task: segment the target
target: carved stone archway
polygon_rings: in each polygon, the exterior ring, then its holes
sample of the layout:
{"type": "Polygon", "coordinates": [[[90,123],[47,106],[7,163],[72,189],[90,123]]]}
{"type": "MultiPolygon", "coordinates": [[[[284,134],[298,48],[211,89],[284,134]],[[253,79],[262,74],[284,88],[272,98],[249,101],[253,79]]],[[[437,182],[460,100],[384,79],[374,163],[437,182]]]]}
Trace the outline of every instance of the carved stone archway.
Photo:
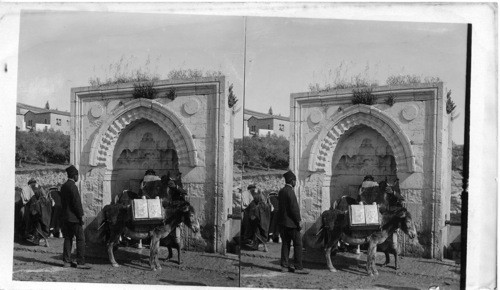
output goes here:
{"type": "Polygon", "coordinates": [[[353,89],[338,89],[322,92],[304,92],[291,94],[291,117],[290,169],[297,172],[298,185],[296,191],[304,221],[313,222],[321,216],[322,211],[329,209],[331,205],[331,199],[346,194],[356,194],[364,174],[384,175],[399,179],[401,193],[407,201],[407,208],[414,215],[418,233],[418,245],[412,248],[417,256],[442,257],[444,247],[447,245],[447,232],[442,226],[449,217],[450,209],[451,185],[451,118],[446,112],[446,98],[443,94],[443,83],[438,83],[401,86],[374,87],[369,89],[374,101],[371,105],[358,104],[353,106],[353,89]],[[346,162],[337,167],[339,160],[346,162]],[[369,139],[359,151],[364,141],[369,139]],[[353,168],[360,169],[353,173],[353,168]]]}
{"type": "Polygon", "coordinates": [[[101,165],[105,165],[108,170],[111,170],[113,166],[112,158],[115,146],[120,134],[128,125],[137,120],[144,119],[154,122],[158,125],[170,135],[177,151],[180,166],[193,167],[197,166],[197,152],[189,129],[184,126],[175,114],[160,104],[150,100],[139,99],[133,100],[114,110],[102,126],[92,143],[89,159],[89,163],[94,166],[101,165]]]}
{"type": "Polygon", "coordinates": [[[412,150],[410,140],[399,126],[387,115],[377,108],[365,105],[357,105],[348,108],[341,114],[337,115],[325,125],[314,142],[311,148],[311,153],[309,157],[308,170],[312,172],[320,171],[325,172],[327,176],[331,176],[333,164],[331,163],[339,138],[347,131],[355,126],[364,125],[374,129],[382,135],[387,141],[393,150],[397,166],[398,172],[410,173],[415,171],[415,156],[412,150]]]}

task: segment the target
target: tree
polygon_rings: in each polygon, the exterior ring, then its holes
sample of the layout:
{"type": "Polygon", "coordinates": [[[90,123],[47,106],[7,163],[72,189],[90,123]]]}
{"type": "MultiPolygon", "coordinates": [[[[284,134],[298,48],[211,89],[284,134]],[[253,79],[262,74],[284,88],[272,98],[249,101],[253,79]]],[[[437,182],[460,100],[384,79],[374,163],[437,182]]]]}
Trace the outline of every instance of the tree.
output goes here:
{"type": "Polygon", "coordinates": [[[50,106],[48,100],[45,105],[45,109],[50,110],[50,106]]]}
{"type": "Polygon", "coordinates": [[[35,161],[37,158],[37,153],[34,145],[36,142],[36,138],[34,132],[30,132],[16,131],[16,159],[19,163],[19,166],[22,166],[22,161],[35,161]]]}
{"type": "Polygon", "coordinates": [[[36,131],[28,132],[16,131],[16,160],[21,167],[23,161],[26,162],[42,162],[46,164],[49,162],[60,164],[65,164],[69,161],[70,155],[70,137],[52,129],[42,132],[36,131]]]}
{"type": "Polygon", "coordinates": [[[272,105],[269,109],[268,113],[270,114],[268,115],[273,115],[272,105]]]}
{"type": "Polygon", "coordinates": [[[453,142],[452,147],[452,170],[457,171],[462,171],[463,169],[463,153],[464,145],[458,145],[453,142]]]}
{"type": "Polygon", "coordinates": [[[289,142],[285,137],[281,136],[271,135],[272,136],[260,137],[256,136],[243,138],[235,141],[235,148],[234,159],[237,164],[241,164],[242,168],[246,166],[270,168],[285,169],[289,166],[289,142]]]}

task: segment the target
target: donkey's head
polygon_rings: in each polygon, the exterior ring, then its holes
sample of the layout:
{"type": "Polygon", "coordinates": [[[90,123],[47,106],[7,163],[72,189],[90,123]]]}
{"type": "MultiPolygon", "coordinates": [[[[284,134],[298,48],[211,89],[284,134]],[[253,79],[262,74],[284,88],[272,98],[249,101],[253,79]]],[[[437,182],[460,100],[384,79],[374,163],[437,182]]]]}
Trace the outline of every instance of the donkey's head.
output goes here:
{"type": "Polygon", "coordinates": [[[417,235],[416,229],[410,213],[406,208],[403,208],[395,214],[399,221],[399,228],[405,233],[412,239],[416,237],[417,235]]]}
{"type": "Polygon", "coordinates": [[[199,232],[200,228],[198,220],[196,219],[194,207],[189,204],[189,202],[186,202],[179,206],[180,207],[176,210],[175,214],[177,218],[177,222],[179,223],[183,223],[195,233],[199,232]]]}

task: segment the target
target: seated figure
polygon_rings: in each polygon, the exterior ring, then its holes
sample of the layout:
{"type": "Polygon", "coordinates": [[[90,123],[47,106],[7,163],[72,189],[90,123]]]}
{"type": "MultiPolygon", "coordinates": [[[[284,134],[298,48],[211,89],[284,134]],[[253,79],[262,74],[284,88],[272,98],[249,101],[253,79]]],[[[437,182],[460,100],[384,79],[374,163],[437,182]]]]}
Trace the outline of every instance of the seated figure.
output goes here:
{"type": "Polygon", "coordinates": [[[361,185],[359,189],[358,196],[358,200],[360,204],[367,203],[372,204],[370,203],[376,202],[377,197],[378,193],[378,189],[379,183],[375,182],[373,176],[369,175],[365,176],[361,185]]]}

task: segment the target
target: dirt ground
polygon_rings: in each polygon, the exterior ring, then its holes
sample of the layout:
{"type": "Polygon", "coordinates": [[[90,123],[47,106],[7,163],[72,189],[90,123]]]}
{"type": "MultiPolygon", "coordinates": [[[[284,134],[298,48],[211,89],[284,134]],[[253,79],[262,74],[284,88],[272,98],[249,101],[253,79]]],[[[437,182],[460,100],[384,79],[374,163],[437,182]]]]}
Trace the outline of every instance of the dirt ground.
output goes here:
{"type": "MultiPolygon", "coordinates": [[[[86,263],[92,268],[87,270],[62,267],[62,249],[63,239],[49,238],[50,248],[26,244],[14,243],[13,281],[80,282],[126,284],[181,285],[239,287],[238,256],[234,255],[224,255],[194,252],[182,252],[182,262],[180,266],[172,261],[164,261],[168,253],[166,248],[161,247],[160,260],[163,270],[151,271],[149,267],[149,248],[139,249],[131,247],[120,247],[114,256],[121,266],[114,269],[108,261],[106,253],[102,247],[91,246],[87,247],[86,263]]],[[[174,249],[174,259],[177,253],[174,249]]]]}
{"type": "Polygon", "coordinates": [[[90,245],[87,249],[87,263],[93,268],[86,270],[62,267],[62,239],[50,238],[50,248],[21,243],[14,243],[14,261],[12,277],[14,281],[64,282],[160,285],[236,287],[245,287],[268,288],[337,289],[341,288],[356,289],[426,289],[439,285],[439,289],[459,289],[460,277],[460,266],[451,260],[441,261],[427,259],[404,257],[400,259],[400,270],[394,270],[392,262],[390,267],[380,267],[385,259],[382,253],[378,254],[377,261],[379,276],[373,277],[367,276],[365,268],[366,262],[366,254],[339,253],[333,258],[333,262],[338,271],[334,274],[328,271],[324,262],[304,262],[305,269],[309,271],[308,275],[281,272],[279,263],[281,243],[268,243],[269,252],[243,250],[240,263],[237,255],[225,255],[182,251],[182,265],[166,260],[167,250],[161,247],[161,262],[163,269],[158,271],[150,271],[149,266],[149,248],[137,249],[133,247],[120,247],[116,253],[116,260],[121,265],[118,269],[112,267],[102,246],[90,245]]]}
{"type": "Polygon", "coordinates": [[[241,287],[289,288],[337,289],[341,288],[358,289],[429,289],[433,286],[439,286],[439,289],[460,289],[460,266],[451,261],[440,261],[427,259],[404,257],[400,260],[400,269],[395,271],[392,256],[390,267],[382,267],[381,265],[385,260],[383,253],[377,253],[377,268],[379,272],[379,276],[371,277],[366,274],[366,255],[362,252],[359,256],[351,253],[339,253],[331,259],[337,272],[333,273],[328,271],[325,263],[311,262],[303,262],[304,268],[310,273],[305,275],[286,272],[282,273],[280,267],[280,254],[281,244],[268,243],[269,252],[264,253],[261,248],[257,251],[242,251],[241,264],[241,287]]]}

